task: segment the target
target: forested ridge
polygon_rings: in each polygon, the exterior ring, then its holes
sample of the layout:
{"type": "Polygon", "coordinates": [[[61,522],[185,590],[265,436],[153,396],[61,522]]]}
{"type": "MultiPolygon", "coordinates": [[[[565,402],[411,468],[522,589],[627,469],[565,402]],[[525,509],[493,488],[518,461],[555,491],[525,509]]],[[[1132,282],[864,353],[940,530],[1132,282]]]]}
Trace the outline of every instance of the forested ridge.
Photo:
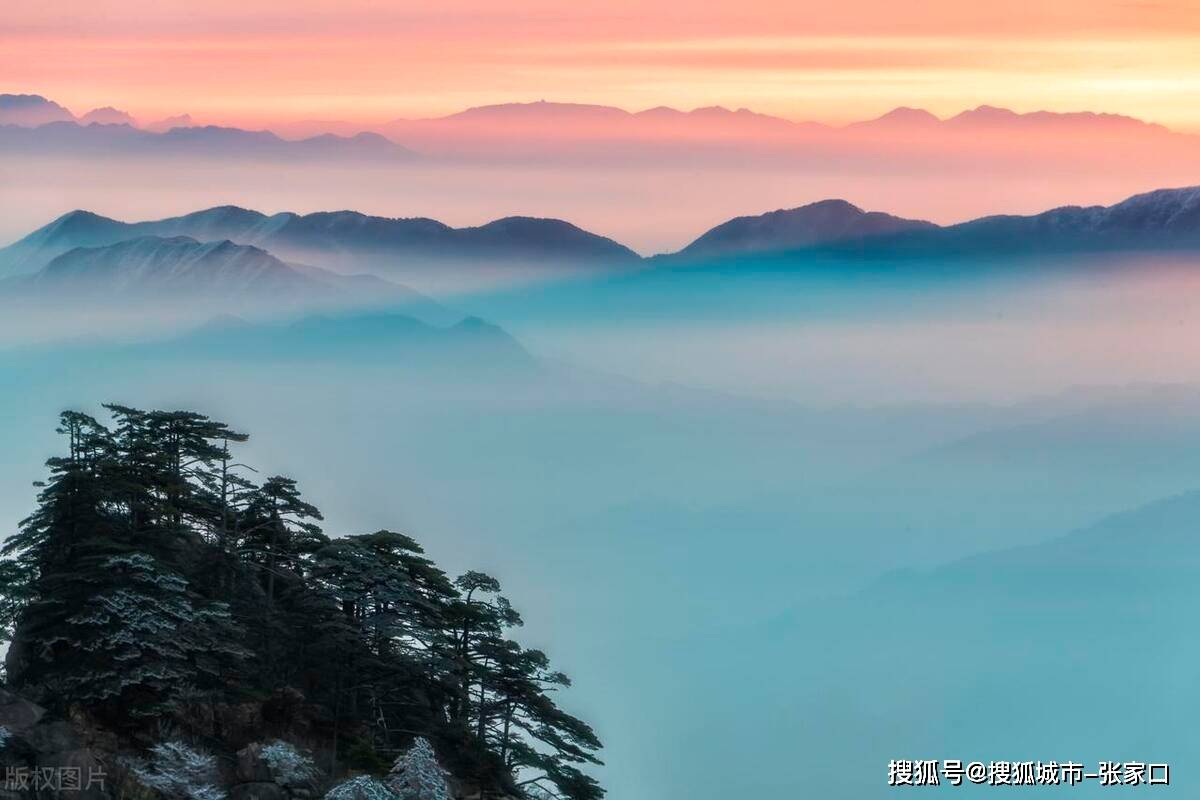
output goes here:
{"type": "MultiPolygon", "coordinates": [[[[306,708],[308,737],[318,766],[331,782],[349,774],[384,774],[395,754],[426,738],[453,778],[481,797],[552,795],[573,800],[598,800],[605,792],[585,771],[602,745],[588,724],[559,708],[553,696],[570,681],[552,668],[545,654],[509,638],[522,621],[494,577],[473,571],[452,579],[406,534],[387,530],[333,538],[321,529],[322,516],[287,476],[262,477],[236,456],[247,435],[198,413],[106,406],[108,420],[66,411],[59,426],[66,452],[47,461],[49,476],[40,483],[36,509],[4,544],[0,570],[0,611],[8,648],[6,686],[65,718],[84,716],[134,749],[151,747],[164,719],[187,720],[190,709],[260,702],[287,692],[306,708]]],[[[225,744],[210,731],[207,746],[219,749],[225,744]]]]}

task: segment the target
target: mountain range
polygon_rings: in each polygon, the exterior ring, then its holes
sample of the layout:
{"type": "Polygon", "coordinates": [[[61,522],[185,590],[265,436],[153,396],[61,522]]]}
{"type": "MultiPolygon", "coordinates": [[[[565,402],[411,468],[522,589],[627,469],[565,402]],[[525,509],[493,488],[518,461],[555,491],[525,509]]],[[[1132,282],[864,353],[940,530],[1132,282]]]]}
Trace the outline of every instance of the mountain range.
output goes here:
{"type": "Polygon", "coordinates": [[[880,212],[867,212],[844,200],[831,199],[788,210],[779,210],[756,216],[739,217],[714,227],[676,254],[684,258],[713,256],[760,251],[788,250],[917,230],[938,229],[933,223],[906,219],[880,212]]]}
{"type": "Polygon", "coordinates": [[[1065,206],[1034,215],[996,215],[947,226],[863,210],[843,200],[826,200],[793,209],[734,219],[715,227],[678,252],[664,258],[694,260],[749,253],[782,252],[819,248],[857,255],[888,256],[984,256],[1047,252],[1053,253],[1167,249],[1200,247],[1200,186],[1161,190],[1136,195],[1111,206],[1065,206]]]}
{"type": "Polygon", "coordinates": [[[0,94],[0,126],[36,127],[55,122],[73,122],[85,127],[90,124],[113,125],[123,125],[161,132],[177,127],[190,127],[192,123],[191,117],[186,113],[143,125],[126,111],[110,106],[99,107],[78,116],[58,103],[36,94],[0,94]]]}
{"type": "MultiPolygon", "coordinates": [[[[373,277],[338,274],[357,271],[388,275],[402,267],[443,264],[485,269],[490,265],[534,263],[564,269],[580,267],[628,270],[648,263],[623,245],[559,220],[511,216],[476,227],[456,228],[428,218],[385,218],[348,211],[269,215],[235,206],[220,206],[176,217],[130,224],[82,210],[70,212],[0,251],[0,276],[10,276],[6,285],[43,290],[72,286],[119,295],[137,288],[144,292],[195,294],[220,290],[239,294],[310,295],[335,286],[338,293],[385,296],[402,288],[373,277]]],[[[648,264],[720,260],[752,254],[824,251],[859,257],[924,257],[1187,249],[1200,247],[1200,187],[1154,190],[1109,206],[1068,206],[1029,216],[991,216],[947,227],[860,208],[844,200],[825,200],[796,208],[732,219],[714,227],[675,254],[655,257],[648,264]]]]}
{"type": "Polygon", "coordinates": [[[460,317],[414,290],[372,275],[345,275],[302,264],[284,262],[258,247],[236,244],[226,239],[205,241],[179,236],[140,236],[97,246],[77,246],[52,258],[35,272],[0,280],[0,296],[24,305],[49,303],[58,306],[82,303],[110,307],[143,307],[150,302],[156,308],[213,303],[218,308],[261,308],[278,311],[316,307],[329,308],[384,306],[432,324],[447,324],[460,317]]]}
{"type": "Polygon", "coordinates": [[[1168,132],[1165,127],[1124,115],[1092,112],[1058,112],[1040,111],[1020,113],[1001,107],[982,105],[942,119],[923,109],[899,107],[873,119],[840,125],[832,125],[811,121],[796,121],[752,111],[746,108],[731,109],[720,106],[701,107],[688,111],[662,106],[634,112],[611,106],[538,101],[527,103],[509,103],[475,107],[447,116],[424,119],[397,119],[388,124],[401,129],[406,125],[459,124],[511,125],[521,127],[586,123],[594,130],[617,127],[668,130],[672,125],[683,124],[695,126],[712,125],[727,131],[758,132],[812,132],[824,130],[865,131],[910,126],[951,129],[1000,127],[1027,130],[1059,127],[1168,132]]]}
{"type": "MultiPolygon", "coordinates": [[[[679,124],[714,125],[732,130],[848,130],[892,129],[903,126],[961,128],[1003,127],[1032,129],[1059,126],[1080,128],[1141,129],[1168,132],[1165,127],[1120,114],[1085,112],[1061,112],[1039,111],[1023,113],[985,104],[942,119],[924,109],[901,106],[872,119],[835,126],[813,121],[796,121],[743,108],[731,109],[719,105],[684,110],[662,105],[635,112],[612,106],[539,100],[478,106],[440,117],[414,119],[398,118],[376,127],[444,124],[559,125],[584,122],[594,125],[661,127],[679,124]]],[[[189,114],[181,114],[142,126],[130,113],[107,105],[77,116],[60,104],[36,94],[0,94],[0,124],[33,127],[52,122],[122,124],[151,130],[193,126],[193,121],[189,114]]],[[[323,132],[356,132],[370,128],[333,120],[281,124],[280,127],[323,132]]]]}
{"type": "Polygon", "coordinates": [[[12,153],[48,154],[92,157],[118,155],[137,157],[174,156],[203,156],[227,158],[286,159],[346,158],[403,161],[417,157],[412,151],[376,133],[363,132],[348,136],[323,134],[299,140],[284,139],[269,131],[250,131],[237,128],[214,126],[173,127],[160,132],[135,128],[126,122],[86,121],[50,121],[35,127],[0,125],[0,150],[12,153]]]}
{"type": "Polygon", "coordinates": [[[420,156],[448,159],[594,160],[687,159],[753,155],[795,161],[865,150],[932,153],[980,147],[983,136],[988,148],[1019,152],[1048,150],[1062,158],[1090,157],[1122,146],[1144,148],[1145,155],[1156,156],[1164,148],[1187,155],[1200,150],[1198,139],[1125,115],[1085,112],[1017,112],[985,104],[942,119],[923,109],[900,107],[874,119],[840,125],[790,120],[741,108],[705,107],[686,111],[664,106],[633,112],[610,106],[542,101],[479,106],[442,117],[393,120],[376,124],[321,120],[280,123],[268,131],[213,125],[198,126],[187,113],[143,125],[126,112],[108,105],[77,116],[57,102],[37,95],[0,94],[0,148],[13,151],[61,154],[210,154],[265,157],[350,156],[375,159],[411,159],[420,156]]]}
{"type": "Polygon", "coordinates": [[[391,266],[418,261],[492,262],[543,261],[567,264],[635,264],[639,257],[628,248],[559,220],[518,217],[503,218],[477,227],[457,228],[426,218],[384,218],[351,211],[323,212],[303,215],[287,212],[269,215],[233,206],[221,206],[177,217],[129,224],[82,210],[68,213],[0,252],[0,276],[36,272],[56,257],[75,248],[104,246],[142,237],[188,237],[200,241],[226,240],[262,248],[283,259],[317,260],[323,266],[349,267],[358,264],[387,272],[391,266]]]}
{"type": "Polygon", "coordinates": [[[397,367],[439,368],[474,372],[491,369],[524,370],[537,369],[537,361],[522,345],[503,329],[473,316],[435,324],[408,313],[390,308],[386,311],[314,314],[284,323],[254,322],[232,315],[218,317],[188,332],[170,338],[123,347],[121,354],[130,358],[201,359],[256,362],[330,361],[339,364],[385,363],[397,367]]]}
{"type": "MultiPolygon", "coordinates": [[[[1165,149],[1193,162],[1200,142],[1195,136],[1174,133],[1159,125],[1122,115],[1085,112],[1018,112],[985,105],[942,119],[922,109],[899,108],[874,119],[842,125],[784,119],[741,108],[734,110],[716,106],[685,111],[663,106],[635,112],[609,106],[544,102],[483,106],[433,119],[400,119],[372,128],[430,158],[579,163],[752,163],[821,165],[838,158],[909,158],[915,158],[954,159],[964,154],[1037,156],[1072,161],[1111,157],[1117,150],[1133,148],[1157,160],[1165,149]]],[[[354,128],[315,124],[291,126],[293,134],[354,128]]]]}

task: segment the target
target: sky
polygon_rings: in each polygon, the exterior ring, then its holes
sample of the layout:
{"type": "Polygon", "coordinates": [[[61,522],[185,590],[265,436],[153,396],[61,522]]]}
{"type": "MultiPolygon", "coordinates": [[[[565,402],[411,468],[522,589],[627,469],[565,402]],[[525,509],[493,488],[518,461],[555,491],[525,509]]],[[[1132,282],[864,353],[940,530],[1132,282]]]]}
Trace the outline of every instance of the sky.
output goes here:
{"type": "Polygon", "coordinates": [[[77,112],[112,104],[146,121],[188,111],[201,121],[260,126],[305,119],[337,119],[365,123],[449,113],[474,105],[542,99],[609,104],[635,110],[660,105],[688,108],[717,104],[834,123],[870,118],[899,105],[921,106],[944,116],[985,102],[1019,110],[1090,110],[1130,114],[1181,130],[1200,131],[1200,1],[1057,0],[1053,2],[967,3],[955,0],[903,4],[882,0],[846,0],[836,3],[781,0],[718,0],[702,4],[672,0],[522,0],[501,4],[479,0],[444,0],[437,4],[378,0],[213,0],[203,3],[181,0],[7,0],[0,22],[0,91],[43,93],[77,112]]]}

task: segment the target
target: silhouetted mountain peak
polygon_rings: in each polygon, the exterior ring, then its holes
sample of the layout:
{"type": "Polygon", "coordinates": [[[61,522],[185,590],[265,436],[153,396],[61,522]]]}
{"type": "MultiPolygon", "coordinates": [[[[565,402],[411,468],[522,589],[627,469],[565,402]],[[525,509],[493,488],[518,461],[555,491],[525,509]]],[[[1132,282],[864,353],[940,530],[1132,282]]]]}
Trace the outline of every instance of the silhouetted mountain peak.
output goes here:
{"type": "Polygon", "coordinates": [[[64,107],[40,95],[32,94],[0,94],[0,125],[35,126],[55,122],[65,121],[74,122],[74,115],[64,107]]]}
{"type": "Polygon", "coordinates": [[[135,119],[128,113],[110,106],[104,106],[90,111],[77,120],[82,125],[96,124],[107,125],[126,125],[130,127],[138,127],[135,119]]]}
{"type": "Polygon", "coordinates": [[[201,225],[227,227],[241,227],[248,228],[261,222],[268,217],[260,212],[233,205],[222,205],[187,214],[172,220],[177,224],[181,226],[201,225]]]}
{"type": "Polygon", "coordinates": [[[679,255],[702,257],[726,253],[794,249],[906,231],[936,227],[928,222],[904,219],[880,212],[867,212],[843,199],[827,199],[792,209],[783,209],[756,216],[740,217],[713,228],[682,250],[679,255]]]}
{"type": "Polygon", "coordinates": [[[918,126],[932,126],[940,124],[941,120],[929,111],[923,109],[901,106],[891,110],[881,116],[862,124],[883,125],[918,126]]]}
{"type": "Polygon", "coordinates": [[[1021,116],[1010,109],[984,104],[972,109],[965,110],[950,118],[947,122],[965,122],[994,124],[1000,122],[1008,122],[1016,119],[1021,116]]]}
{"type": "Polygon", "coordinates": [[[64,214],[26,238],[43,246],[61,243],[72,247],[86,245],[105,240],[123,227],[125,223],[85,210],[77,209],[64,214]]]}
{"type": "Polygon", "coordinates": [[[159,237],[146,236],[97,247],[78,247],[56,257],[27,281],[33,287],[67,293],[81,291],[97,294],[110,294],[125,300],[145,296],[164,296],[185,301],[194,296],[291,295],[318,290],[318,284],[260,248],[225,241],[201,242],[186,236],[159,237]]]}
{"type": "Polygon", "coordinates": [[[872,242],[882,253],[919,255],[982,254],[995,255],[1008,253],[1158,250],[1200,245],[1200,186],[1159,190],[1134,196],[1112,206],[1064,206],[1030,216],[996,215],[932,230],[903,232],[872,242]]]}
{"type": "Polygon", "coordinates": [[[163,133],[174,128],[183,127],[193,127],[194,123],[190,114],[185,113],[178,115],[172,116],[156,121],[145,126],[146,130],[158,133],[163,133]]]}

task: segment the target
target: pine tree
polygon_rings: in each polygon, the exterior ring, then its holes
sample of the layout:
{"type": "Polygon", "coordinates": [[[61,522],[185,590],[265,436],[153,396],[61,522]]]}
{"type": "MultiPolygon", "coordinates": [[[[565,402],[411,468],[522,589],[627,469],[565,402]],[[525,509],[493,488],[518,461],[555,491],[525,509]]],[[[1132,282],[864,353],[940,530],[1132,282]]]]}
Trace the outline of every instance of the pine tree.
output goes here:
{"type": "Polygon", "coordinates": [[[417,737],[410,748],[397,759],[390,771],[386,782],[399,796],[402,800],[451,800],[452,796],[451,789],[447,782],[448,773],[439,763],[433,748],[429,741],[423,737],[417,737]]]}
{"type": "MultiPolygon", "coordinates": [[[[604,790],[583,770],[596,763],[600,742],[588,725],[561,710],[550,696],[570,683],[539,650],[525,650],[508,634],[523,623],[494,577],[471,571],[452,582],[409,535],[388,530],[331,540],[320,530],[321,512],[302,497],[295,481],[277,475],[256,486],[229,447],[247,438],[224,424],[191,412],[146,411],[112,404],[111,427],[76,411],[61,414],[59,431],[66,439],[66,454],[48,461],[49,477],[39,488],[37,507],[5,545],[0,560],[0,632],[10,639],[8,683],[63,711],[75,703],[121,730],[146,735],[152,717],[185,697],[261,696],[283,688],[302,691],[307,703],[323,706],[332,728],[330,772],[336,774],[347,728],[372,731],[360,744],[383,752],[403,742],[416,742],[396,766],[395,781],[409,780],[419,800],[442,797],[446,775],[433,755],[435,745],[455,774],[494,794],[548,791],[565,800],[599,800],[604,790]]],[[[396,791],[379,782],[349,781],[336,789],[349,798],[361,790],[392,798],[396,791]]]]}

